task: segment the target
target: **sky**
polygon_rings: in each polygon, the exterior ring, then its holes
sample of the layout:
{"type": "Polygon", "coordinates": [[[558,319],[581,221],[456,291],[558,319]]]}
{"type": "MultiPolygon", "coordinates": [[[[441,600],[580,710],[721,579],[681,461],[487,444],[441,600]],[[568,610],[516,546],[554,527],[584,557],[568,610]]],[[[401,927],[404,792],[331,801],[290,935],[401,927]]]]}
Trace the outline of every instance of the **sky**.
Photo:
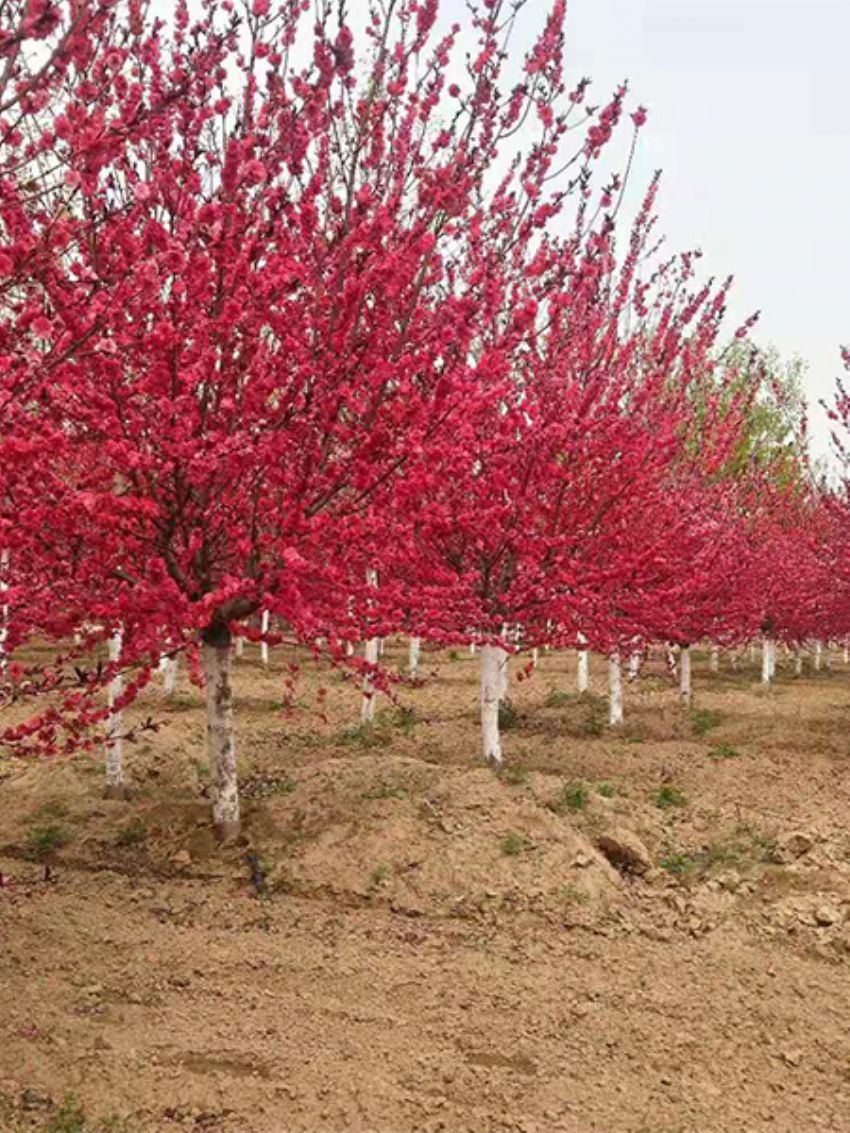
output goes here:
{"type": "Polygon", "coordinates": [[[567,0],[567,72],[593,77],[597,101],[622,78],[628,78],[632,95],[650,108],[634,171],[635,183],[646,182],[654,168],[664,169],[659,221],[672,249],[702,248],[704,269],[718,276],[735,275],[730,329],[754,310],[763,312],[752,337],[763,343],[774,343],[784,355],[800,354],[810,365],[805,389],[811,403],[811,445],[818,456],[828,452],[829,425],[817,401],[829,398],[841,370],[839,346],[850,341],[850,225],[845,204],[850,175],[850,0],[567,0]]]}

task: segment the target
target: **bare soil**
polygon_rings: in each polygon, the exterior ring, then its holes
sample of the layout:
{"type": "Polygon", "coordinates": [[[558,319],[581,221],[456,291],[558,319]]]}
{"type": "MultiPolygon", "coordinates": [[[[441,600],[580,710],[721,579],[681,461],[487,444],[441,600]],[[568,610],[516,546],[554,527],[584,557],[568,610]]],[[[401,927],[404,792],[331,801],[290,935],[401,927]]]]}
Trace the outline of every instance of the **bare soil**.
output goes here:
{"type": "MultiPolygon", "coordinates": [[[[475,662],[465,654],[426,654],[422,686],[399,688],[396,706],[384,700],[372,738],[357,733],[357,688],[302,653],[294,712],[279,707],[293,655],[277,648],[266,671],[250,645],[236,668],[241,773],[246,795],[244,843],[217,847],[209,824],[202,696],[184,677],[171,704],[151,687],[132,714],[163,721],[126,752],[135,790],[130,800],[104,800],[97,759],[23,763],[0,757],[0,1126],[1,1133],[150,1133],[183,1129],[230,1133],[496,1133],[794,1133],[850,1131],[850,670],[836,658],[832,671],[793,680],[786,669],[766,696],[753,666],[712,676],[703,657],[696,664],[697,711],[682,712],[674,689],[657,671],[627,689],[627,725],[620,735],[607,731],[600,697],[576,698],[573,656],[546,653],[532,679],[511,682],[516,716],[504,738],[510,766],[500,777],[479,763],[475,662]],[[324,711],[315,693],[328,687],[324,711]]],[[[401,642],[388,663],[403,663],[401,642]]]]}

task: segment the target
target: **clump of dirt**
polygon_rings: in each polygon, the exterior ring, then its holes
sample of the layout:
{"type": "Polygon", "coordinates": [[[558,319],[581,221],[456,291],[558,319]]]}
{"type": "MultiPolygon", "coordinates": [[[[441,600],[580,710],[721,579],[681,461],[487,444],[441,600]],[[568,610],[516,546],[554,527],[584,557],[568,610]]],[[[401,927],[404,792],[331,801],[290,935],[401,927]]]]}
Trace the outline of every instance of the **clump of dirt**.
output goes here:
{"type": "Polygon", "coordinates": [[[291,792],[273,799],[252,828],[262,856],[272,862],[273,878],[282,883],[383,900],[408,911],[447,913],[462,905],[474,909],[492,902],[514,901],[528,907],[562,907],[566,898],[582,903],[615,896],[622,885],[621,878],[595,846],[568,818],[554,812],[529,789],[506,783],[486,767],[448,768],[397,757],[365,755],[355,760],[329,759],[303,771],[291,792]]]}

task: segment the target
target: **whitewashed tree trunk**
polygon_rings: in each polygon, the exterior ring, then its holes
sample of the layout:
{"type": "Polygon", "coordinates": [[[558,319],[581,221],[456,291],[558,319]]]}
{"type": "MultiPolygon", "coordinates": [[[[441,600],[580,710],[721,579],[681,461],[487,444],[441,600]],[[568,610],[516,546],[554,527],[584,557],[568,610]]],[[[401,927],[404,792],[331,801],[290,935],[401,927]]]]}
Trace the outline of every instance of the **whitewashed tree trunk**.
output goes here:
{"type": "Polygon", "coordinates": [[[5,549],[0,552],[0,676],[6,672],[8,661],[7,647],[9,614],[9,606],[5,599],[9,590],[8,573],[10,565],[10,552],[5,549]]]}
{"type": "Polygon", "coordinates": [[[676,678],[678,674],[678,665],[676,651],[670,646],[666,646],[666,661],[668,670],[673,678],[676,678]]]}
{"type": "Polygon", "coordinates": [[[228,627],[211,627],[202,635],[201,658],[206,687],[206,704],[208,755],[212,795],[213,822],[217,836],[223,841],[230,841],[238,836],[240,829],[240,810],[234,734],[231,677],[231,636],[228,627]]]}
{"type": "Polygon", "coordinates": [[[815,672],[819,672],[822,666],[823,652],[822,644],[820,640],[814,642],[814,654],[813,667],[815,672]]]}
{"type": "Polygon", "coordinates": [[[679,688],[680,700],[683,706],[688,709],[691,707],[692,699],[692,667],[691,663],[692,659],[691,650],[689,646],[685,646],[681,648],[679,660],[679,688]]]}
{"type": "Polygon", "coordinates": [[[756,657],[756,647],[754,642],[751,642],[749,646],[749,658],[750,664],[754,664],[756,657]]]}
{"type": "MultiPolygon", "coordinates": [[[[370,727],[374,720],[377,695],[371,677],[367,674],[363,679],[361,705],[361,724],[366,727],[370,727]]],[[[379,659],[378,652],[378,639],[377,637],[366,640],[364,653],[365,659],[370,665],[376,665],[379,659]]]]}
{"type": "Polygon", "coordinates": [[[799,647],[795,650],[794,661],[794,673],[796,677],[802,675],[803,669],[803,650],[799,647]]]}
{"type": "Polygon", "coordinates": [[[762,684],[769,685],[773,678],[774,669],[773,666],[773,641],[769,636],[765,636],[762,645],[762,663],[761,678],[762,684]]]}
{"type": "Polygon", "coordinates": [[[739,655],[737,651],[732,653],[730,661],[731,667],[733,671],[737,671],[739,667],[739,655]]]}
{"type": "Polygon", "coordinates": [[[631,683],[638,679],[640,672],[642,659],[642,655],[639,651],[635,651],[630,654],[628,670],[628,679],[631,683]]]}
{"type": "Polygon", "coordinates": [[[717,648],[712,648],[710,652],[710,671],[714,673],[719,673],[719,652],[717,648]]]}
{"type": "Polygon", "coordinates": [[[174,695],[179,668],[179,654],[164,657],[163,674],[163,691],[165,696],[170,698],[174,695]]]}
{"type": "MultiPolygon", "coordinates": [[[[579,694],[586,693],[589,689],[589,654],[586,649],[580,648],[577,652],[577,690],[579,694]]],[[[578,640],[581,645],[586,644],[586,639],[583,634],[578,634],[578,640]]]]}
{"type": "Polygon", "coordinates": [[[409,642],[409,672],[410,676],[416,678],[419,674],[419,670],[421,647],[421,639],[418,637],[410,637],[409,642]]]}
{"type": "MultiPolygon", "coordinates": [[[[270,624],[270,614],[268,610],[263,610],[261,614],[261,633],[264,634],[268,633],[270,624]]],[[[263,640],[261,643],[261,663],[266,667],[269,662],[269,647],[267,641],[263,640]]]]}
{"type": "Polygon", "coordinates": [[[499,705],[502,698],[503,676],[503,660],[506,656],[505,651],[496,646],[482,645],[480,651],[480,701],[483,753],[484,760],[500,765],[503,760],[500,737],[499,722],[499,705]]]}
{"type": "Polygon", "coordinates": [[[469,647],[469,651],[471,656],[476,656],[476,646],[474,642],[470,642],[469,647]]]}
{"type": "Polygon", "coordinates": [[[532,650],[532,656],[531,658],[533,667],[537,667],[539,660],[539,648],[535,647],[532,650]]]}
{"type": "Polygon", "coordinates": [[[236,637],[234,646],[234,650],[236,658],[242,658],[244,654],[244,650],[245,638],[241,635],[236,637]]]}
{"type": "Polygon", "coordinates": [[[845,640],[843,647],[843,660],[844,664],[850,663],[850,647],[845,640]]]}
{"type": "MultiPolygon", "coordinates": [[[[107,686],[107,703],[109,711],[106,721],[104,749],[106,794],[111,797],[122,797],[126,791],[126,783],[123,762],[123,739],[122,735],[123,711],[114,707],[124,691],[123,675],[118,670],[107,686]]],[[[121,658],[123,633],[120,628],[114,631],[108,642],[108,658],[111,664],[118,664],[121,658]]]]}
{"type": "Polygon", "coordinates": [[[609,691],[609,724],[613,727],[619,727],[624,720],[621,664],[619,653],[610,654],[608,665],[609,691]]]}

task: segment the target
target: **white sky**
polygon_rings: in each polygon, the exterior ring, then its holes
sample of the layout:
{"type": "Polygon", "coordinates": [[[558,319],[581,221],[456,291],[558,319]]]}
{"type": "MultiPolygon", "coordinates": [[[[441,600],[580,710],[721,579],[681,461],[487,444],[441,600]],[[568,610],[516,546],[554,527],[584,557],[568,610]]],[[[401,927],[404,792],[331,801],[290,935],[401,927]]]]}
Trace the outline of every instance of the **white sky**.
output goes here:
{"type": "Polygon", "coordinates": [[[567,39],[568,71],[593,77],[597,103],[619,79],[629,78],[632,95],[647,105],[651,114],[642,134],[634,181],[644,183],[655,166],[664,170],[659,223],[674,250],[699,245],[705,254],[702,266],[717,276],[736,275],[730,315],[735,322],[758,308],[763,315],[753,337],[776,345],[784,354],[799,353],[811,363],[808,380],[813,448],[820,455],[828,448],[828,426],[817,399],[829,397],[840,370],[839,344],[850,341],[850,307],[847,278],[850,267],[850,232],[845,203],[850,174],[850,0],[568,0],[567,39]]]}

